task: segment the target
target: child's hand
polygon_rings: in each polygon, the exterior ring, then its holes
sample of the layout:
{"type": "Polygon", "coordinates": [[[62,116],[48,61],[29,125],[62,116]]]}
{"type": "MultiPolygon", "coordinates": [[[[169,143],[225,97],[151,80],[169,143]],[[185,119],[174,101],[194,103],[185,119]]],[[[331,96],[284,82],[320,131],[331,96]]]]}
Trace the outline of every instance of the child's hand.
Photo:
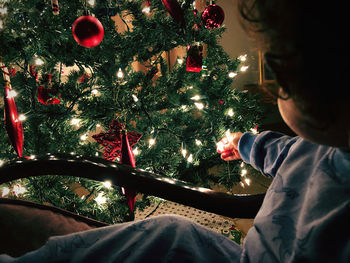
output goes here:
{"type": "Polygon", "coordinates": [[[228,134],[217,143],[217,152],[221,154],[221,158],[226,161],[241,159],[241,157],[238,151],[238,143],[243,133],[239,132],[235,132],[237,133],[230,133],[228,134]]]}

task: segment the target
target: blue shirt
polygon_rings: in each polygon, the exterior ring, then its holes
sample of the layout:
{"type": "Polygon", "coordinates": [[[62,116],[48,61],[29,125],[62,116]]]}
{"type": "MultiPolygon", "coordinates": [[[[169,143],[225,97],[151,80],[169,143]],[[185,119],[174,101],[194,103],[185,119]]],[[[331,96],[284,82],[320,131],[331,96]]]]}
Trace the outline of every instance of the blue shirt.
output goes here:
{"type": "Polygon", "coordinates": [[[243,160],[262,172],[266,176],[274,178],[266,194],[263,204],[254,221],[254,225],[249,231],[245,239],[242,257],[242,262],[285,262],[350,262],[350,154],[337,148],[313,144],[299,137],[290,137],[276,132],[264,132],[258,135],[247,133],[243,134],[239,142],[239,151],[243,160]]]}

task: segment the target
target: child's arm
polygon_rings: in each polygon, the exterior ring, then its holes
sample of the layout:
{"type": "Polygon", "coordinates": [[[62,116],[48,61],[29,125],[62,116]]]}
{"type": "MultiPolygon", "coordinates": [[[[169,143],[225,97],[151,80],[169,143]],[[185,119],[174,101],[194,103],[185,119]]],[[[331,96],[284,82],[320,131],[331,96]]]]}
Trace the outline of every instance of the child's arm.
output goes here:
{"type": "Polygon", "coordinates": [[[229,140],[222,149],[218,148],[218,152],[221,153],[221,158],[227,161],[241,158],[245,162],[251,164],[256,169],[262,172],[265,176],[274,177],[277,170],[287,155],[290,148],[299,137],[291,137],[275,132],[267,131],[257,135],[249,133],[234,133],[229,136],[231,139],[239,137],[236,143],[229,140]],[[236,153],[238,149],[238,155],[236,153]]]}

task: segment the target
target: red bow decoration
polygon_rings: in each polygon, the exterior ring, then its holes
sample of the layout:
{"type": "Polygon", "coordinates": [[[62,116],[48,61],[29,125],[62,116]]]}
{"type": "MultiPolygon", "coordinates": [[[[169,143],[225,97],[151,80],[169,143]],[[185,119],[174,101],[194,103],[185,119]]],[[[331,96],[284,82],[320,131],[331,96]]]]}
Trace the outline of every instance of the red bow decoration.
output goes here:
{"type": "MultiPolygon", "coordinates": [[[[105,152],[104,150],[103,158],[110,161],[114,161],[115,159],[121,155],[122,139],[122,130],[124,129],[122,124],[116,119],[114,119],[110,125],[109,127],[109,131],[106,133],[102,133],[96,134],[92,136],[97,142],[99,144],[100,144],[105,147],[105,152]]],[[[134,132],[129,132],[127,133],[128,137],[128,141],[131,147],[138,142],[142,135],[138,133],[134,132]]]]}
{"type": "MultiPolygon", "coordinates": [[[[103,157],[108,160],[113,161],[118,157],[121,156],[120,163],[131,166],[131,167],[135,167],[135,160],[133,152],[131,147],[138,142],[142,135],[138,133],[132,132],[126,132],[123,127],[121,123],[115,118],[110,125],[108,133],[103,133],[97,134],[92,136],[97,142],[105,147],[105,151],[103,157]]],[[[122,188],[123,192],[126,196],[129,209],[132,215],[133,215],[135,200],[136,202],[136,192],[132,189],[126,189],[122,188]]]]}

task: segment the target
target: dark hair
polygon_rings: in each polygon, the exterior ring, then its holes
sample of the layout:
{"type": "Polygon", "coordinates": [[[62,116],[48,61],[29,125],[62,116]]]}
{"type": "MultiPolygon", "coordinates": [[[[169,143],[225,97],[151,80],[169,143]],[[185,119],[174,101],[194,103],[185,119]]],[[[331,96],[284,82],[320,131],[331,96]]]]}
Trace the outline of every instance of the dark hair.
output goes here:
{"type": "Polygon", "coordinates": [[[338,102],[349,102],[346,79],[349,75],[349,67],[344,66],[344,57],[348,49],[346,40],[348,28],[347,15],[345,6],[341,6],[339,2],[333,3],[325,1],[301,0],[238,0],[238,10],[240,14],[242,24],[246,31],[258,41],[260,47],[265,53],[265,60],[273,73],[277,82],[287,96],[293,98],[298,105],[306,112],[319,119],[333,120],[338,102]]]}

